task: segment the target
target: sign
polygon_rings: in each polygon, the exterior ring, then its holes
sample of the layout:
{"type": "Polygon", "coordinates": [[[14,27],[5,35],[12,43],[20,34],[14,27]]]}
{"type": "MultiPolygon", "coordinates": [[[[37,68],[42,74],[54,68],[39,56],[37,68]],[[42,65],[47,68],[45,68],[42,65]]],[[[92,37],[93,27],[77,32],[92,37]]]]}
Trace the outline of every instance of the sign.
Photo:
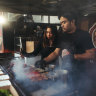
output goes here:
{"type": "Polygon", "coordinates": [[[89,32],[92,37],[92,41],[95,48],[96,48],[96,23],[92,24],[94,25],[89,29],[89,32]]]}

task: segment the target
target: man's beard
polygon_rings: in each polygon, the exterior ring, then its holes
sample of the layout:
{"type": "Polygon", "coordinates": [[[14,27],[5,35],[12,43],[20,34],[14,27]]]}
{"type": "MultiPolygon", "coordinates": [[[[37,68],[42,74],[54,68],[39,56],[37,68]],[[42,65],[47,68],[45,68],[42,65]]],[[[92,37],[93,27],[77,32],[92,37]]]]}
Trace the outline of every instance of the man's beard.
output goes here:
{"type": "Polygon", "coordinates": [[[62,27],[62,32],[65,33],[65,32],[68,33],[72,30],[71,29],[67,30],[63,28],[62,27]]]}

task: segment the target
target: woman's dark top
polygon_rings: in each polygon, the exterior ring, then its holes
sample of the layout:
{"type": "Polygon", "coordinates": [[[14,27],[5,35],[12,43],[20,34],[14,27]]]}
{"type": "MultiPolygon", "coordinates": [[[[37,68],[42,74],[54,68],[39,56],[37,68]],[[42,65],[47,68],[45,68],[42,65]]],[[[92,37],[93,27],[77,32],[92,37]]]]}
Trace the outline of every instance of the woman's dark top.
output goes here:
{"type": "Polygon", "coordinates": [[[41,59],[45,58],[46,57],[55,50],[56,46],[56,40],[54,41],[52,47],[48,46],[44,48],[43,45],[43,39],[41,39],[37,45],[36,49],[31,53],[36,56],[37,55],[40,53],[41,55],[41,59]]]}

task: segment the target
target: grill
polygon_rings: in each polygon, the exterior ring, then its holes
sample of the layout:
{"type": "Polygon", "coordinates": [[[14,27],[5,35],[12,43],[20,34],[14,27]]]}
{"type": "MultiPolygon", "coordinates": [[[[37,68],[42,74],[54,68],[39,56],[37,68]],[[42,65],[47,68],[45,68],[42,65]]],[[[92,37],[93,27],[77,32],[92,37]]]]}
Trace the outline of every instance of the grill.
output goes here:
{"type": "Polygon", "coordinates": [[[17,81],[15,80],[14,75],[14,74],[11,68],[12,68],[12,65],[9,64],[9,59],[6,59],[6,62],[5,60],[1,62],[0,68],[2,69],[3,73],[9,75],[10,80],[12,84],[16,90],[19,95],[20,96],[27,96],[25,94],[20,87],[17,81]]]}
{"type": "MultiPolygon", "coordinates": [[[[53,76],[51,76],[47,73],[51,73],[46,71],[45,70],[43,71],[40,70],[38,72],[38,69],[34,68],[31,67],[33,66],[28,66],[24,64],[23,63],[23,67],[21,68],[23,68],[25,73],[25,77],[23,76],[22,78],[22,75],[23,74],[19,73],[17,74],[21,74],[19,77],[21,77],[21,79],[19,79],[17,78],[14,70],[13,71],[14,63],[10,62],[13,58],[11,57],[12,58],[8,58],[4,59],[1,63],[1,66],[0,66],[5,74],[8,74],[10,78],[10,80],[12,84],[17,91],[19,95],[20,96],[46,96],[44,95],[49,96],[74,96],[75,93],[76,96],[78,95],[78,91],[68,87],[66,87],[66,83],[65,85],[63,81],[62,83],[59,79],[60,78],[55,77],[57,78],[53,78],[53,76]]],[[[57,74],[53,75],[56,76],[56,75],[57,74]]],[[[22,70],[21,71],[22,73],[22,70]]]]}

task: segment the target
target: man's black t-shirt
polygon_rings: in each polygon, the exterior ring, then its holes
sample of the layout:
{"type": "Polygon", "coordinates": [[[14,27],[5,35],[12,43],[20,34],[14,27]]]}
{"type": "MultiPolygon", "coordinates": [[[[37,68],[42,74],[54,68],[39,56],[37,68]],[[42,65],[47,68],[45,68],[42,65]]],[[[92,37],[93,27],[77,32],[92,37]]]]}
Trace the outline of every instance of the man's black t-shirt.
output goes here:
{"type": "Polygon", "coordinates": [[[60,36],[58,45],[56,46],[59,48],[64,49],[68,49],[66,50],[70,51],[71,54],[81,54],[85,52],[85,50],[89,49],[94,48],[91,37],[88,32],[80,30],[76,30],[74,33],[70,34],[66,33],[62,33],[62,36],[60,36]]]}
{"type": "MultiPolygon", "coordinates": [[[[60,37],[59,42],[57,46],[57,47],[62,49],[61,53],[62,57],[66,55],[63,54],[82,54],[83,53],[88,49],[94,48],[91,37],[88,32],[77,29],[74,33],[70,34],[66,33],[62,33],[62,35],[60,37]]],[[[84,61],[83,60],[79,60],[78,62],[78,60],[74,60],[74,62],[76,66],[77,70],[78,68],[83,70],[84,66],[84,61]]]]}

